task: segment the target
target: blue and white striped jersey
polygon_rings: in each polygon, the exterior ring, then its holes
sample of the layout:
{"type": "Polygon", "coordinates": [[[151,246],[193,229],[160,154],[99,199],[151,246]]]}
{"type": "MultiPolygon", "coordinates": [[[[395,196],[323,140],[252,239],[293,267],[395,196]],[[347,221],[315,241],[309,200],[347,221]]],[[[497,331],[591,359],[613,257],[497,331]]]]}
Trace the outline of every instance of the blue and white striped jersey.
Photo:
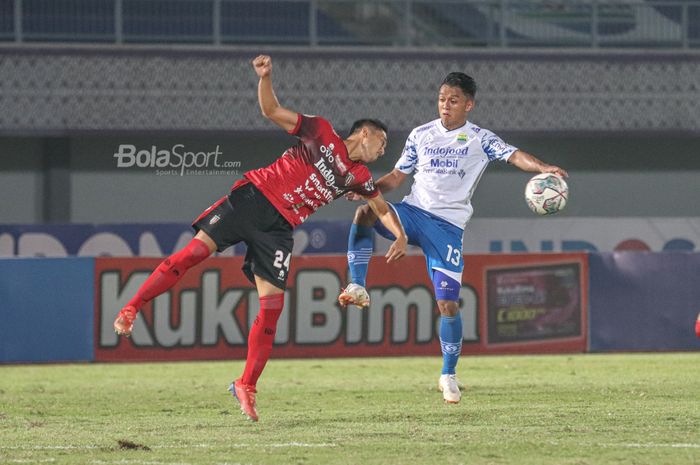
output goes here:
{"type": "Polygon", "coordinates": [[[496,160],[507,161],[517,148],[506,143],[493,132],[479,127],[467,121],[462,127],[451,130],[445,129],[439,118],[412,130],[406,142],[402,155],[394,167],[406,174],[414,173],[414,182],[410,192],[402,201],[429,212],[463,229],[472,215],[473,211],[470,200],[483,172],[490,161],[496,160]]]}

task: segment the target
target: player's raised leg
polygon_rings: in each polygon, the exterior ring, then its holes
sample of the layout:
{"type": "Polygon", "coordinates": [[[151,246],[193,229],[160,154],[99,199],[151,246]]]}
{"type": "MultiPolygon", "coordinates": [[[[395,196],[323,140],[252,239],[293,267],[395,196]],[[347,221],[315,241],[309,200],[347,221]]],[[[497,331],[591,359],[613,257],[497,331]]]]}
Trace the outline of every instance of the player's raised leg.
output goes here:
{"type": "Polygon", "coordinates": [[[133,298],[121,310],[114,323],[114,328],[118,335],[130,336],[132,331],[134,322],[141,307],[156,297],[169,289],[178,282],[187,270],[204,260],[216,250],[216,246],[213,240],[203,231],[199,231],[195,237],[182,249],[164,260],[153,272],[139,289],[133,298]]]}
{"type": "Polygon", "coordinates": [[[373,252],[374,231],[373,226],[377,220],[376,216],[366,204],[357,208],[348,239],[348,248],[347,257],[350,274],[351,282],[341,293],[338,299],[341,305],[346,306],[350,304],[368,308],[370,302],[369,296],[365,288],[369,262],[373,252]]]}
{"type": "Polygon", "coordinates": [[[255,275],[255,280],[260,302],[260,308],[249,333],[247,358],[243,375],[232,383],[229,390],[240,403],[242,413],[246,415],[251,421],[258,421],[258,415],[256,405],[257,382],[272,352],[276,327],[284,305],[284,291],[259,276],[255,275]]]}

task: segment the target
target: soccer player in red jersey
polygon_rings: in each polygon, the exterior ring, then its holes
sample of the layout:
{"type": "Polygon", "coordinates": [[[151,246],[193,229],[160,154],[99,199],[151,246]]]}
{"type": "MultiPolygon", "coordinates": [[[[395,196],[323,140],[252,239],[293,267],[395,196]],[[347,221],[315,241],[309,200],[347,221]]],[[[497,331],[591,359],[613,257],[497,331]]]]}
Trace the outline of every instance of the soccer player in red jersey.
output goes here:
{"type": "Polygon", "coordinates": [[[286,150],[282,156],[269,166],[246,172],[243,179],[234,184],[231,191],[203,212],[192,225],[197,234],[186,247],[164,260],[149,277],[134,296],[120,312],[114,323],[115,330],[119,335],[130,336],[138,312],[141,307],[173,286],[189,268],[199,263],[216,251],[221,251],[241,241],[248,246],[242,270],[255,285],[259,294],[260,310],[248,336],[248,353],[243,375],[232,383],[229,389],[240,404],[242,412],[253,421],[258,421],[255,398],[257,381],[271,353],[278,319],[281,313],[293,244],[292,230],[320,207],[349,192],[360,194],[382,222],[397,237],[386,255],[387,261],[397,260],[406,254],[407,238],[400,223],[375,186],[366,164],[373,162],[383,155],[387,140],[386,127],[377,120],[365,119],[355,122],[346,140],[341,139],[328,121],[319,117],[300,114],[281,107],[273,91],[271,76],[272,64],[270,56],[260,55],[251,63],[259,77],[258,98],[263,115],[299,139],[298,144],[286,150]]]}

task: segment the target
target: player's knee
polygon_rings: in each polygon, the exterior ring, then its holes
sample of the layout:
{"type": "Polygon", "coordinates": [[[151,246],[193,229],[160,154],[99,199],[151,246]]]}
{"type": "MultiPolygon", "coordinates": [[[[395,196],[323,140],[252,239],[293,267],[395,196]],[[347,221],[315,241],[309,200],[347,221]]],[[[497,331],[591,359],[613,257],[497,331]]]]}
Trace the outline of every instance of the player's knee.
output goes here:
{"type": "Polygon", "coordinates": [[[450,300],[437,300],[438,306],[441,315],[445,316],[452,317],[456,316],[459,311],[458,301],[450,300]]]}
{"type": "Polygon", "coordinates": [[[368,205],[362,205],[357,208],[355,214],[353,222],[356,224],[367,226],[373,226],[377,219],[374,213],[368,205]]]}
{"type": "Polygon", "coordinates": [[[162,261],[157,268],[158,271],[165,274],[169,273],[173,273],[179,276],[182,272],[182,267],[176,257],[171,256],[162,261]]]}
{"type": "Polygon", "coordinates": [[[199,263],[208,257],[212,253],[206,243],[200,240],[194,239],[183,249],[167,258],[158,266],[158,270],[163,273],[171,273],[179,276],[183,274],[191,267],[199,263]]]}
{"type": "Polygon", "coordinates": [[[434,270],[432,278],[436,298],[441,315],[451,317],[456,316],[459,310],[460,283],[454,277],[439,270],[434,270]]]}

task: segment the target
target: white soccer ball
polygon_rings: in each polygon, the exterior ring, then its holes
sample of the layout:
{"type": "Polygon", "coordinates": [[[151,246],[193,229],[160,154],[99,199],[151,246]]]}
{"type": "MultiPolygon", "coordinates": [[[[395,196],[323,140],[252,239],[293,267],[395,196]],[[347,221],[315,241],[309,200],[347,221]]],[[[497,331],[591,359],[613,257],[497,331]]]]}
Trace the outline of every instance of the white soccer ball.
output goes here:
{"type": "Polygon", "coordinates": [[[568,199],[568,186],[564,179],[556,174],[548,173],[541,173],[531,178],[528,182],[525,189],[525,197],[527,204],[532,211],[540,215],[548,215],[556,213],[560,211],[566,206],[568,199]]]}

